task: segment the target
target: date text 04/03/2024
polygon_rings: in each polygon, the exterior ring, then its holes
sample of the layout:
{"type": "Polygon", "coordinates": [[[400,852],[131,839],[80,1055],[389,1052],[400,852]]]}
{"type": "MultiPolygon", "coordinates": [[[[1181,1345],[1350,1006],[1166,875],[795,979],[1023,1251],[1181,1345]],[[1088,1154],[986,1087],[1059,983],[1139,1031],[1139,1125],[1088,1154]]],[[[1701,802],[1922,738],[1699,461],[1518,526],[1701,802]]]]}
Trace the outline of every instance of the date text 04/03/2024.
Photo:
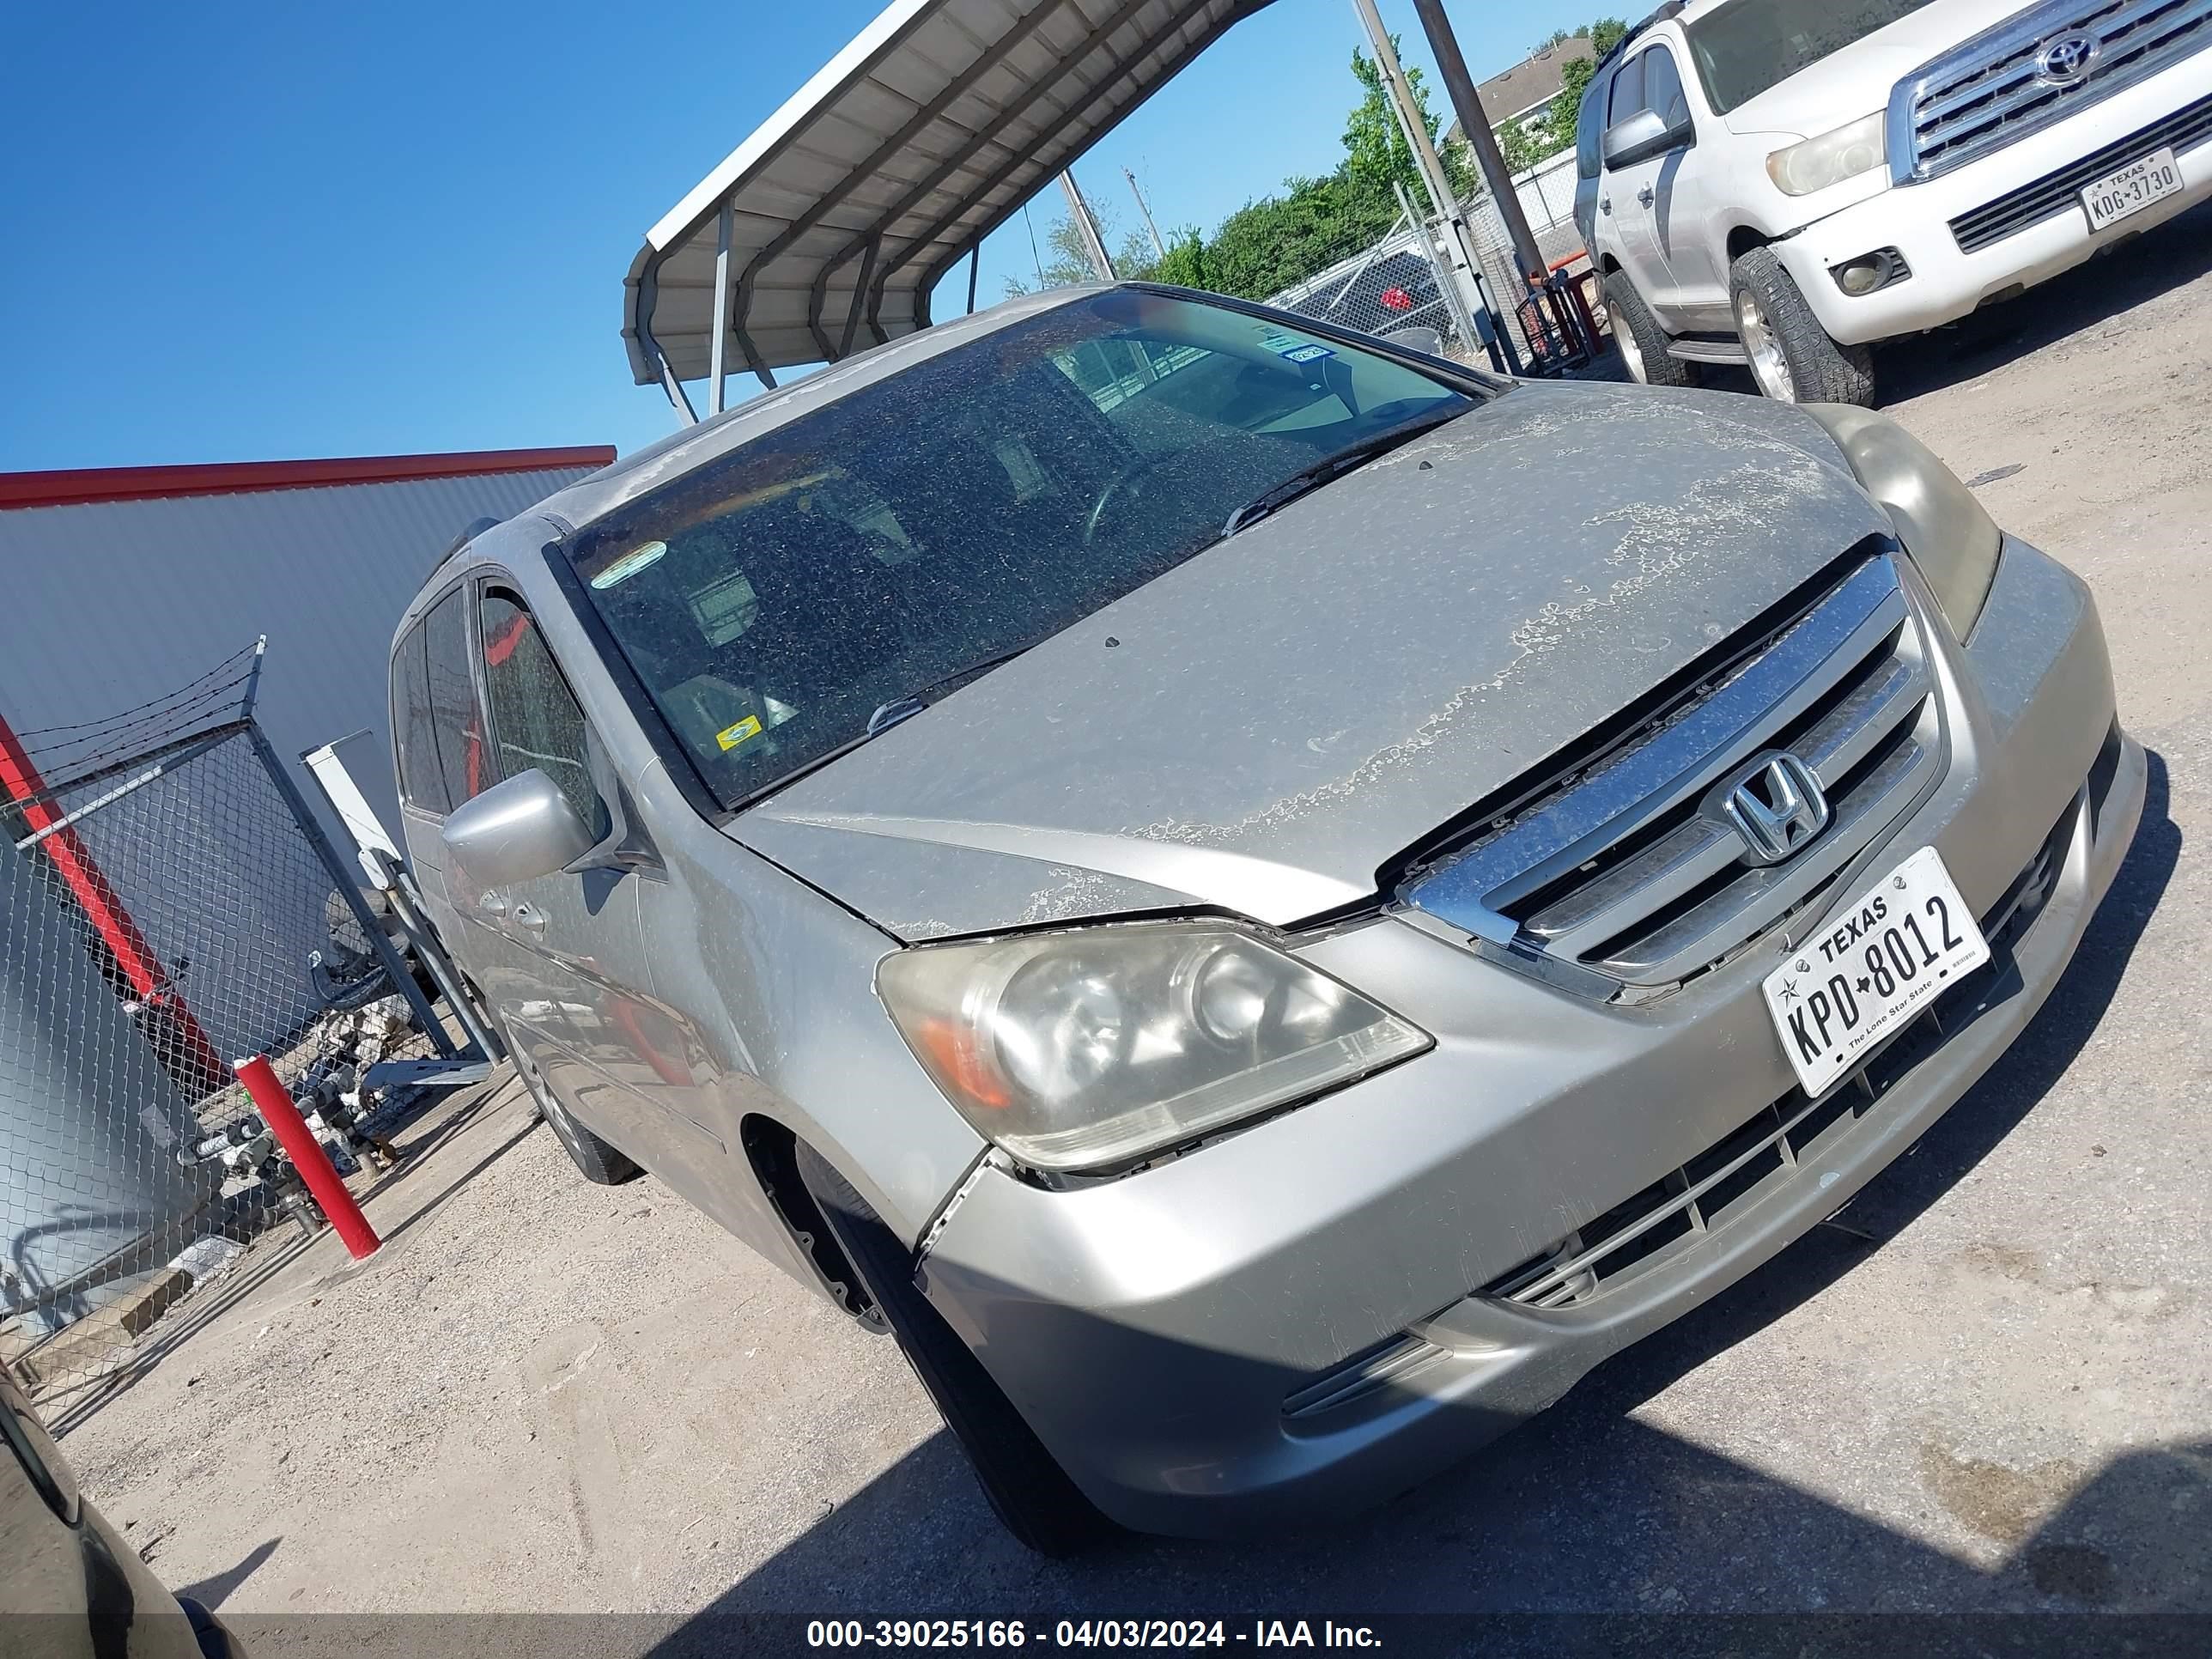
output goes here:
{"type": "Polygon", "coordinates": [[[1021,1620],[811,1620],[805,1631],[810,1648],[1022,1648],[1031,1644],[1058,1649],[1129,1648],[1377,1648],[1382,1644],[1372,1626],[1322,1620],[1261,1619],[1234,1625],[1225,1620],[1061,1619],[1048,1626],[1021,1620]]]}

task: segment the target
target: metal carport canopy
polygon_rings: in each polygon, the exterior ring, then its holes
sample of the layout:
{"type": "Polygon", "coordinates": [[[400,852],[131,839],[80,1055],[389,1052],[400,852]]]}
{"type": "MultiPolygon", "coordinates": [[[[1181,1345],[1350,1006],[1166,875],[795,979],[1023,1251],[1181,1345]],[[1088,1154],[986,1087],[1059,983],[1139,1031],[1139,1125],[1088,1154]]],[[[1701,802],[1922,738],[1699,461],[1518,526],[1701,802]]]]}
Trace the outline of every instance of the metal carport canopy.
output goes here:
{"type": "Polygon", "coordinates": [[[1235,23],[1269,0],[896,0],[651,229],[626,278],[623,333],[636,382],[668,385],[713,374],[718,262],[727,274],[723,368],[756,372],[828,361],[929,325],[929,290],[965,254],[1235,23]],[[726,203],[729,246],[720,256],[726,203]]]}

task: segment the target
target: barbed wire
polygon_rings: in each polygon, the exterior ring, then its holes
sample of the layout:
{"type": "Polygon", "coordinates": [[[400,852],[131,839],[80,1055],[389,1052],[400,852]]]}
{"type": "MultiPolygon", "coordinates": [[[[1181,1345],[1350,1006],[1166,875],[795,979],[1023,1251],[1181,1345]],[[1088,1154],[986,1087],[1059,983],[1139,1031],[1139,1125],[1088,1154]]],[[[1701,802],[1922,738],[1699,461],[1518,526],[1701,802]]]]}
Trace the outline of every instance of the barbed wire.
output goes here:
{"type": "MultiPolygon", "coordinates": [[[[243,713],[243,690],[254,677],[258,643],[242,648],[184,686],[99,720],[61,724],[16,732],[16,741],[41,774],[67,773],[72,781],[134,757],[172,746],[197,730],[216,726],[243,713]]],[[[46,778],[48,793],[67,787],[69,783],[46,778]]]]}

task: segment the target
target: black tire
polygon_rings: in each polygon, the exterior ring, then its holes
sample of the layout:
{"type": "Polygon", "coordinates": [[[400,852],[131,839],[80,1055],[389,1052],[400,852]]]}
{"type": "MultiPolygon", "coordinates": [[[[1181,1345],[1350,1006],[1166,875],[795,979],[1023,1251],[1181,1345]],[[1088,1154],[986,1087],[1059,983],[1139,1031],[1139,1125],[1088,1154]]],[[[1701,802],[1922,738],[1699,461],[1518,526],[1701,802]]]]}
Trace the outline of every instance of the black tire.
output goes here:
{"type": "Polygon", "coordinates": [[[1868,348],[1838,344],[1825,331],[1791,276],[1769,248],[1750,249],[1733,263],[1730,274],[1730,305],[1761,393],[1784,401],[1871,404],[1875,382],[1868,348]],[[1778,354],[1779,366],[1765,360],[1753,343],[1761,328],[1778,354]]]}
{"type": "Polygon", "coordinates": [[[1115,1534],[1119,1529],[1079,1492],[972,1352],[937,1312],[914,1282],[913,1256],[857,1191],[813,1149],[802,1141],[794,1149],[800,1177],[917,1376],[964,1451],[988,1503],[1007,1530],[1027,1548],[1049,1557],[1072,1556],[1115,1534]]]}
{"type": "Polygon", "coordinates": [[[1634,380],[1650,386],[1680,387],[1695,385],[1693,365],[1668,355],[1669,337],[1662,328],[1625,272],[1616,270],[1605,276],[1602,289],[1614,340],[1634,380]]]}
{"type": "Polygon", "coordinates": [[[573,1120],[552,1095],[538,1067],[503,1024],[499,1031],[518,1076],[522,1079],[540,1118],[547,1124],[580,1174],[590,1182],[605,1186],[621,1185],[640,1177],[645,1170],[625,1154],[573,1120]]]}

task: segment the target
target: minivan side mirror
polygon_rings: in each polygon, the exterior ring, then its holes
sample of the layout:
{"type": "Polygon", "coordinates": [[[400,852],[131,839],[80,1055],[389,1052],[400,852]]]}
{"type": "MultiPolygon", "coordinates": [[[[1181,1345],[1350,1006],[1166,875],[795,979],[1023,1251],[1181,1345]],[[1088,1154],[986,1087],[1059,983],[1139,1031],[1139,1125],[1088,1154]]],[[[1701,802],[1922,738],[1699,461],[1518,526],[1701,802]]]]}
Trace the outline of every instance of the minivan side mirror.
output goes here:
{"type": "Polygon", "coordinates": [[[557,872],[589,853],[598,842],[562,792],[543,770],[532,769],[489,787],[452,811],[444,821],[440,837],[450,860],[480,889],[489,890],[557,872]]]}
{"type": "Polygon", "coordinates": [[[1639,110],[1604,131],[1601,143],[1601,155],[1607,169],[1626,167],[1694,143],[1694,126],[1686,116],[1670,125],[1656,110],[1639,110]]]}

